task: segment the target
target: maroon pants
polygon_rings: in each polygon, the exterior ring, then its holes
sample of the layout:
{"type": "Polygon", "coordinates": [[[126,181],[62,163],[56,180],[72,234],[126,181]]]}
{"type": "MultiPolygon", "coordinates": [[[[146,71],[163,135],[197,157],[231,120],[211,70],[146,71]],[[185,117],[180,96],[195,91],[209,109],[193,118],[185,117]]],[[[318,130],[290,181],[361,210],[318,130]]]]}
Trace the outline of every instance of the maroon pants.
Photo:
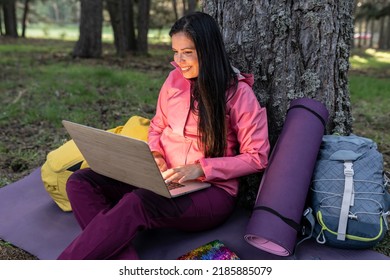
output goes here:
{"type": "Polygon", "coordinates": [[[234,207],[235,199],[222,189],[214,186],[203,190],[172,199],[166,198],[149,191],[128,185],[98,174],[89,169],[83,169],[74,173],[67,182],[67,192],[75,216],[82,229],[81,233],[60,255],[57,259],[139,259],[132,245],[132,240],[138,232],[147,229],[168,227],[190,231],[205,230],[216,226],[228,218],[234,207]]]}

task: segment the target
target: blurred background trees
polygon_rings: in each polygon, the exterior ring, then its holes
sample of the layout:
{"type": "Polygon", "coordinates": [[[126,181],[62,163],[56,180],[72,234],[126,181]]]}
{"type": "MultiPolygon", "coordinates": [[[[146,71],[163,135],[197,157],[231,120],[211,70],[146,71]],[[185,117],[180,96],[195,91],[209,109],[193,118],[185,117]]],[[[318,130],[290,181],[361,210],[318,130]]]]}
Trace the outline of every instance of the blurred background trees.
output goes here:
{"type": "MultiPolygon", "coordinates": [[[[60,0],[0,0],[0,35],[16,38],[21,37],[29,37],[29,29],[33,26],[40,26],[47,33],[50,26],[72,26],[77,28],[79,36],[73,55],[79,57],[100,57],[102,53],[100,45],[102,29],[110,27],[117,54],[123,56],[128,52],[135,52],[143,54],[148,54],[148,34],[150,30],[155,30],[159,35],[164,28],[168,28],[176,19],[189,12],[200,9],[202,0],[60,0]],[[93,52],[88,51],[82,46],[86,44],[97,49],[93,52]],[[98,24],[94,21],[102,21],[102,27],[98,24]],[[97,42],[88,42],[93,39],[97,42]]],[[[386,50],[390,49],[390,0],[359,0],[354,2],[354,39],[353,46],[357,48],[373,48],[386,50]]]]}
{"type": "Polygon", "coordinates": [[[355,8],[354,15],[355,23],[354,46],[359,48],[366,47],[388,50],[390,49],[390,0],[362,0],[355,2],[355,8]]]}
{"type": "Polygon", "coordinates": [[[148,35],[150,28],[160,33],[163,28],[167,28],[178,18],[185,14],[196,10],[199,6],[199,0],[0,0],[0,36],[17,37],[27,37],[29,26],[40,26],[47,31],[50,26],[79,26],[79,37],[73,52],[74,57],[98,57],[102,55],[101,43],[102,39],[102,28],[110,26],[113,37],[113,41],[118,55],[124,56],[127,51],[143,54],[148,54],[148,35]],[[94,48],[93,52],[87,48],[94,48]]]}

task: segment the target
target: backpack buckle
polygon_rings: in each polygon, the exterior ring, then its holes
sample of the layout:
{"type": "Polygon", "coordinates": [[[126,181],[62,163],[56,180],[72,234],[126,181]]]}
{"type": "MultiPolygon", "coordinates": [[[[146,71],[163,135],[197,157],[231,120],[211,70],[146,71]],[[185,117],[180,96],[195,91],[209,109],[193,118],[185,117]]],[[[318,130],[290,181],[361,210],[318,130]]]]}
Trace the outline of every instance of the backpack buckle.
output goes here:
{"type": "Polygon", "coordinates": [[[354,171],[352,167],[353,165],[352,161],[345,161],[344,164],[344,175],[349,177],[353,177],[354,173],[354,171]]]}

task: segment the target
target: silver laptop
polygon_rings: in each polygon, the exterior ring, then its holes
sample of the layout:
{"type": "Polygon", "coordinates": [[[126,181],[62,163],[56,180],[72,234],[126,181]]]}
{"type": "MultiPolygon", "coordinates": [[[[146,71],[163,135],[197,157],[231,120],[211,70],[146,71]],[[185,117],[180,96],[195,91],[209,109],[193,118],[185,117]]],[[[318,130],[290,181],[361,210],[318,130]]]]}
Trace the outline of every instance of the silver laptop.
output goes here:
{"type": "Polygon", "coordinates": [[[209,183],[197,181],[187,181],[181,184],[175,183],[166,184],[147,143],[141,140],[136,139],[83,125],[64,120],[63,119],[62,123],[72,138],[92,170],[98,173],[125,183],[141,188],[147,189],[168,198],[175,197],[209,187],[209,183]]]}

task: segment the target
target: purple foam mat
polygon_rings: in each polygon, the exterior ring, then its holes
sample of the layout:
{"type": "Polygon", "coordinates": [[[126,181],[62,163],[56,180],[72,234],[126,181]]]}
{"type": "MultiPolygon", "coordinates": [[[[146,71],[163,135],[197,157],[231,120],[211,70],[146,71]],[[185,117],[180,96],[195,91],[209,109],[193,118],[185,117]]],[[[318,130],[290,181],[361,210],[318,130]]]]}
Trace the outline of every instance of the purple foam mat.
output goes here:
{"type": "Polygon", "coordinates": [[[245,237],[248,242],[258,248],[282,256],[292,255],[297,239],[297,231],[269,209],[275,211],[280,215],[299,224],[301,220],[306,198],[310,185],[311,177],[315,164],[328,116],[328,111],[323,104],[315,100],[307,98],[300,98],[292,101],[281,133],[270,157],[269,164],[263,176],[253,214],[248,225],[245,237]]]}
{"type": "MultiPolygon", "coordinates": [[[[0,238],[9,242],[25,250],[43,260],[54,260],[80,231],[78,226],[72,214],[61,211],[46,192],[40,178],[40,169],[38,168],[28,176],[14,183],[0,189],[0,238]]],[[[305,242],[298,250],[296,256],[282,257],[267,253],[248,244],[243,238],[246,226],[249,220],[249,215],[245,211],[238,209],[227,222],[213,230],[196,233],[189,233],[168,229],[146,231],[139,234],[134,243],[141,259],[152,260],[175,259],[189,251],[216,239],[221,241],[241,258],[252,260],[259,259],[273,260],[304,259],[308,260],[317,259],[338,260],[342,259],[357,260],[385,260],[390,258],[384,255],[371,250],[358,250],[360,251],[336,249],[319,245],[312,241],[305,242]]]]}

